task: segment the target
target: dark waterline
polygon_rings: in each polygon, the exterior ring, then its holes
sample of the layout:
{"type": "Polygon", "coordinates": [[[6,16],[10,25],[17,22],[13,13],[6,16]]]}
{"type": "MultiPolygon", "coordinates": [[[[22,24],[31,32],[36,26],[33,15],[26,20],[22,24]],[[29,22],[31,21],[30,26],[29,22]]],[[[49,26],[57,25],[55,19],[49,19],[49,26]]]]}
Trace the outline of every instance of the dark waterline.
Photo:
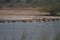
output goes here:
{"type": "Polygon", "coordinates": [[[49,39],[49,40],[53,40],[55,36],[55,34],[56,34],[60,33],[60,21],[55,21],[57,22],[33,22],[29,23],[31,22],[26,23],[20,22],[12,23],[14,22],[9,23],[5,22],[6,23],[0,23],[0,40],[44,40],[42,39],[45,33],[46,37],[50,38],[49,39]]]}

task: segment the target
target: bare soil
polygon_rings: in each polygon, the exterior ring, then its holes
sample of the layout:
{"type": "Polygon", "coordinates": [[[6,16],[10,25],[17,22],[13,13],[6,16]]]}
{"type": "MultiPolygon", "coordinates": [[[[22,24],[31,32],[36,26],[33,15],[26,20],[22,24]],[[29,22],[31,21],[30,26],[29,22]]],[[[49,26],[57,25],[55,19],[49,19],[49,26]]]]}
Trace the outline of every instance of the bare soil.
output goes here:
{"type": "Polygon", "coordinates": [[[4,10],[0,10],[0,15],[45,15],[50,13],[39,12],[41,11],[37,9],[2,9],[4,10]]]}
{"type": "Polygon", "coordinates": [[[60,17],[44,16],[44,15],[49,15],[49,13],[46,12],[46,13],[45,12],[40,12],[40,10],[39,9],[2,9],[0,10],[0,19],[13,19],[13,20],[15,19],[15,20],[21,20],[21,19],[31,19],[31,18],[36,18],[37,17],[37,18],[60,18],[60,17]],[[42,15],[43,15],[43,16],[42,15]]]}

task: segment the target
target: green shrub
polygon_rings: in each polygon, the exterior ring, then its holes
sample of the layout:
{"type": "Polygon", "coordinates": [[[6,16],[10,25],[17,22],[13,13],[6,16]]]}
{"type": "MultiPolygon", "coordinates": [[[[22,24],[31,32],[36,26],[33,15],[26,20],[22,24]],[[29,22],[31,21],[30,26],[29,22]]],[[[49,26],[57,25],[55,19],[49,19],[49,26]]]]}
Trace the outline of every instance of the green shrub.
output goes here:
{"type": "Polygon", "coordinates": [[[60,13],[60,9],[59,5],[51,5],[46,7],[45,7],[40,10],[43,12],[49,12],[51,16],[56,16],[59,11],[60,13]]]}

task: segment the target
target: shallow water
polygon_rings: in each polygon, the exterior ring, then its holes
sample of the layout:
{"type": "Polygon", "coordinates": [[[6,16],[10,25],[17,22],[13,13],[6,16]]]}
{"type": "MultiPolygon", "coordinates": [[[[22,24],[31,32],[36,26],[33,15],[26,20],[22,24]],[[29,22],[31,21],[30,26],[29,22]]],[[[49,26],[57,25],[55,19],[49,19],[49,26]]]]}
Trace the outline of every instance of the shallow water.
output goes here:
{"type": "Polygon", "coordinates": [[[5,22],[6,23],[0,23],[0,40],[45,40],[49,39],[50,40],[54,40],[55,35],[59,33],[60,33],[60,21],[55,21],[57,22],[33,22],[29,23],[31,22],[26,23],[20,22],[12,23],[14,22],[9,23],[5,22]],[[44,39],[44,35],[45,37],[47,39],[44,39]]]}

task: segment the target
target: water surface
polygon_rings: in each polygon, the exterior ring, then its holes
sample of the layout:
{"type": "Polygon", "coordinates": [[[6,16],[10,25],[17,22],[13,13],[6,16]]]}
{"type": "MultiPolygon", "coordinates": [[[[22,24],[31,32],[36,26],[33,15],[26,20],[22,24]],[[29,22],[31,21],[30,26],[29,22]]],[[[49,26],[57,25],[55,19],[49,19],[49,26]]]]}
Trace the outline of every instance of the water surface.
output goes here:
{"type": "Polygon", "coordinates": [[[0,40],[43,40],[44,38],[44,34],[46,38],[46,40],[48,39],[50,40],[54,40],[55,35],[59,33],[60,33],[60,21],[55,21],[57,22],[29,22],[25,23],[21,22],[12,23],[14,22],[9,23],[5,22],[6,23],[0,23],[0,40]]]}

